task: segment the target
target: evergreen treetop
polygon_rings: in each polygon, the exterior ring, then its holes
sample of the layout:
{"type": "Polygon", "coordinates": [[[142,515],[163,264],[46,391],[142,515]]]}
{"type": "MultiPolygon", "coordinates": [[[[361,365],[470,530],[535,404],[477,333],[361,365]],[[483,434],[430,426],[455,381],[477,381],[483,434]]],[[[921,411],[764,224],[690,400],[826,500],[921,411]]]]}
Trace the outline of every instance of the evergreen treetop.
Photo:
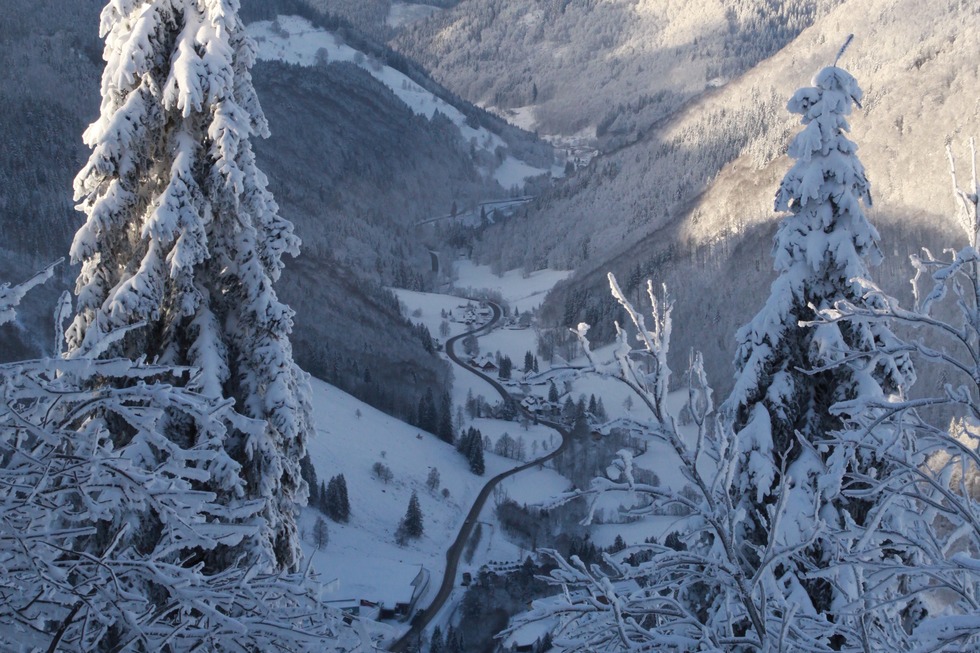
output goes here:
{"type": "MultiPolygon", "coordinates": [[[[869,452],[822,447],[844,425],[848,415],[833,407],[855,397],[903,393],[915,378],[908,356],[877,354],[898,341],[882,322],[857,319],[836,323],[816,322],[818,313],[843,302],[864,306],[878,300],[867,297],[869,266],[881,260],[877,233],[862,210],[871,203],[868,183],[854,144],[847,137],[847,116],[862,94],[852,75],[834,66],[818,73],[812,86],[796,91],[787,107],[801,116],[804,128],[793,140],[788,152],[796,161],[783,180],[776,196],[776,210],[787,211],[779,226],[774,245],[775,270],[779,273],[764,308],[737,334],[736,384],[724,407],[733,418],[741,455],[734,499],[745,510],[744,535],[747,545],[765,545],[762,538],[777,537],[779,546],[794,547],[816,537],[808,552],[817,564],[826,565],[829,546],[818,533],[820,519],[839,527],[847,520],[842,511],[848,510],[851,518],[860,520],[867,507],[842,504],[839,494],[844,469],[875,465],[869,452]],[[783,505],[782,530],[769,534],[770,508],[779,499],[783,505]],[[849,362],[855,353],[875,353],[872,364],[849,362]],[[821,510],[819,520],[813,512],[814,506],[833,506],[833,511],[821,510]]],[[[807,580],[803,568],[786,577],[802,584],[814,603],[804,609],[814,614],[829,609],[831,592],[826,582],[807,580]]]]}

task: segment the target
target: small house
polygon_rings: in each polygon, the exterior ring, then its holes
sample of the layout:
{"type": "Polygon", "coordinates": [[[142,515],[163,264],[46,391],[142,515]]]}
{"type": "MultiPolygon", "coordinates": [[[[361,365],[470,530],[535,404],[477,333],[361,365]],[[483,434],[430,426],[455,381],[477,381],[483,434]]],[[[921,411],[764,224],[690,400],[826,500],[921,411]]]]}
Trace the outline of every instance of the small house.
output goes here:
{"type": "Polygon", "coordinates": [[[497,372],[498,368],[493,357],[489,354],[485,354],[479,357],[471,359],[469,363],[473,367],[485,373],[490,373],[497,372]]]}
{"type": "Polygon", "coordinates": [[[406,582],[401,585],[395,584],[379,602],[381,619],[392,619],[407,620],[414,610],[419,599],[426,590],[429,583],[429,571],[420,565],[418,570],[410,580],[405,576],[406,582]]]}

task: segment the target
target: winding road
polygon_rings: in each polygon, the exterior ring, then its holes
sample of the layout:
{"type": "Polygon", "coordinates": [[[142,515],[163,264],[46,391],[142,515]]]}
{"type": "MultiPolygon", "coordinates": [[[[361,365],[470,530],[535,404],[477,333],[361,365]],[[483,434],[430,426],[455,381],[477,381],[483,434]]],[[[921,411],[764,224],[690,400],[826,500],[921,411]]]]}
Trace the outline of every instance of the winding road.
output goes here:
{"type": "MultiPolygon", "coordinates": [[[[472,533],[480,514],[493,490],[504,479],[549,461],[565,450],[570,441],[570,433],[562,424],[538,418],[538,423],[545,425],[559,432],[562,437],[562,443],[558,448],[544,456],[492,477],[482,489],[466,517],[458,535],[446,553],[446,568],[442,583],[436,595],[429,606],[417,614],[409,631],[394,643],[389,650],[396,653],[407,651],[409,644],[420,641],[422,632],[441,609],[451,594],[456,584],[458,565],[465,545],[472,533]]],[[[446,353],[453,362],[489,383],[506,401],[511,396],[501,384],[487,375],[471,367],[458,358],[454,349],[455,343],[465,337],[491,331],[501,318],[502,310],[496,303],[488,302],[493,312],[493,318],[486,324],[476,329],[453,337],[447,340],[445,344],[446,353]]]]}

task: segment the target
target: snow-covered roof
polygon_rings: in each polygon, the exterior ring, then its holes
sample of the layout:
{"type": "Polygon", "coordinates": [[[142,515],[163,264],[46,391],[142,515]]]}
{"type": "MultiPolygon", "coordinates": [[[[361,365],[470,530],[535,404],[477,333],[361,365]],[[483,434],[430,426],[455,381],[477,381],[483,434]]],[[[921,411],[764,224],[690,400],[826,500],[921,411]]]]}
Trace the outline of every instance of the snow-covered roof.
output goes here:
{"type": "Polygon", "coordinates": [[[380,590],[376,600],[380,605],[391,608],[398,604],[411,604],[417,589],[417,580],[421,571],[420,567],[416,566],[403,565],[389,567],[390,582],[380,590]]]}
{"type": "Polygon", "coordinates": [[[485,354],[471,359],[471,364],[482,369],[496,369],[497,367],[494,357],[490,354],[485,354]]]}

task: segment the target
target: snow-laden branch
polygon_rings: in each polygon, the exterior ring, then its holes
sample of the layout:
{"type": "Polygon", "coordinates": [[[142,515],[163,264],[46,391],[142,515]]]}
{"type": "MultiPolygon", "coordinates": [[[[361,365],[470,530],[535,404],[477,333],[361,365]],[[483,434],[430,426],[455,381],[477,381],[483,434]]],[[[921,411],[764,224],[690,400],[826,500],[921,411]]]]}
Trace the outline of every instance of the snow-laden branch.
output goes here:
{"type": "MultiPolygon", "coordinates": [[[[849,416],[847,427],[825,443],[828,447],[852,451],[856,457],[881,460],[884,473],[849,473],[842,488],[843,495],[867,506],[868,513],[859,526],[852,518],[840,526],[837,538],[843,551],[836,563],[814,573],[814,577],[835,578],[845,569],[861,588],[849,608],[864,615],[865,638],[877,650],[891,649],[905,651],[974,650],[980,645],[980,500],[980,255],[976,249],[980,224],[975,144],[971,139],[972,175],[968,189],[960,187],[951,148],[947,146],[950,175],[958,210],[956,220],[968,239],[967,247],[945,250],[945,259],[926,251],[913,257],[915,309],[906,309],[866,280],[865,302],[843,301],[817,311],[815,324],[860,321],[904,324],[915,329],[919,338],[900,346],[914,353],[922,364],[938,365],[944,381],[937,394],[911,399],[898,395],[859,396],[834,407],[836,414],[849,416]]],[[[892,353],[888,347],[862,354],[869,366],[892,353]]]]}
{"type": "MultiPolygon", "coordinates": [[[[70,359],[42,359],[0,365],[0,624],[0,647],[4,650],[68,650],[351,651],[363,644],[337,613],[320,602],[321,587],[307,574],[277,574],[272,562],[224,565],[220,560],[261,527],[265,500],[245,500],[238,464],[225,450],[228,433],[263,433],[266,424],[235,413],[232,400],[208,398],[183,387],[197,371],[122,359],[95,360],[75,355],[70,359]]],[[[27,283],[4,291],[5,310],[12,310],[27,289],[50,276],[50,268],[27,283]]]]}
{"type": "Polygon", "coordinates": [[[230,402],[210,400],[185,389],[159,382],[175,371],[122,360],[87,361],[78,359],[27,361],[0,366],[0,590],[0,648],[14,650],[24,647],[101,651],[109,641],[124,649],[319,651],[328,646],[348,651],[358,644],[337,613],[320,604],[318,583],[301,575],[274,573],[272,565],[232,566],[212,572],[212,560],[255,531],[263,501],[228,501],[242,495],[236,464],[221,446],[234,416],[230,402]],[[180,445],[160,433],[163,424],[183,423],[195,436],[193,444],[180,445]],[[88,380],[113,377],[130,379],[129,386],[116,389],[90,389],[88,380]],[[130,433],[127,444],[115,445],[109,429],[130,433]],[[156,535],[150,537],[134,526],[152,524],[156,535]]]}
{"type": "MultiPolygon", "coordinates": [[[[676,515],[655,540],[606,557],[603,567],[587,569],[577,561],[566,561],[555,553],[557,568],[548,580],[565,588],[562,595],[537,602],[533,611],[520,617],[508,633],[528,622],[547,619],[560,623],[553,641],[570,651],[612,650],[638,651],[666,647],[675,650],[774,650],[827,651],[826,639],[835,633],[846,633],[849,640],[856,637],[851,621],[830,626],[823,616],[803,611],[795,604],[799,587],[787,589],[785,571],[799,560],[820,534],[817,497],[811,497],[811,505],[788,510],[784,500],[778,501],[768,516],[768,545],[757,550],[746,545],[739,534],[746,516],[734,507],[732,492],[740,468],[739,451],[731,426],[717,418],[701,355],[692,351],[687,379],[687,403],[693,436],[682,436],[666,406],[670,371],[666,363],[671,326],[669,301],[657,298],[648,282],[648,293],[653,307],[651,328],[620,290],[614,276],[610,275],[610,290],[629,315],[640,347],[633,349],[625,329],[617,325],[617,341],[610,360],[600,360],[587,338],[589,325],[581,324],[574,331],[591,365],[584,373],[598,373],[626,384],[651,412],[645,433],[666,442],[677,456],[685,488],[636,482],[632,452],[623,450],[609,467],[606,476],[594,479],[588,488],[558,495],[547,507],[582,499],[590,503],[585,523],[589,523],[599,500],[612,492],[628,497],[625,517],[676,515]],[[809,510],[813,524],[802,533],[796,523],[782,523],[809,510]]],[[[792,478],[784,468],[775,495],[789,498],[792,478]]]]}
{"type": "Polygon", "coordinates": [[[13,286],[8,283],[0,284],[0,325],[6,324],[16,319],[16,309],[25,295],[35,287],[44,283],[53,276],[55,267],[61,263],[64,259],[59,259],[24,282],[13,286]]]}

